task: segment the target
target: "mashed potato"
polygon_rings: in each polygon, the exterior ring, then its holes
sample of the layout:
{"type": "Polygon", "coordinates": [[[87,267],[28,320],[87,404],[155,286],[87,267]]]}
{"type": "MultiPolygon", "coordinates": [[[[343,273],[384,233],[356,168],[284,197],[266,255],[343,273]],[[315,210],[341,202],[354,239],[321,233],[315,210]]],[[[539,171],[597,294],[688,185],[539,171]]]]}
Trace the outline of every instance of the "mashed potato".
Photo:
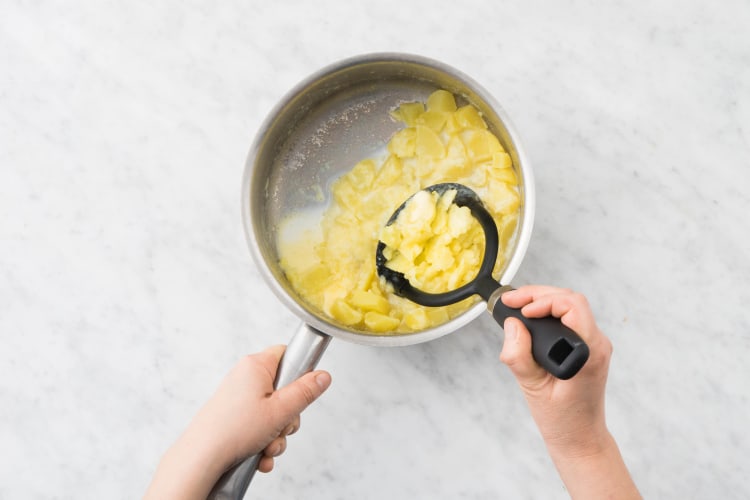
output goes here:
{"type": "Polygon", "coordinates": [[[411,198],[392,223],[381,230],[380,239],[385,245],[383,252],[387,267],[404,275],[411,285],[420,290],[431,293],[441,293],[456,289],[472,280],[476,276],[481,265],[484,251],[484,232],[468,207],[453,204],[457,191],[453,189],[442,194],[421,190],[411,198]]]}
{"type": "MultiPolygon", "coordinates": [[[[390,114],[406,126],[393,135],[383,159],[363,159],[333,184],[331,204],[323,214],[319,225],[296,233],[297,238],[283,238],[279,243],[280,263],[293,287],[303,299],[336,321],[366,333],[391,334],[414,332],[441,324],[467,310],[477,299],[469,299],[446,307],[426,308],[394,295],[387,284],[375,274],[375,253],[378,240],[389,235],[383,228],[395,209],[416,192],[437,183],[456,182],[468,186],[478,194],[493,217],[499,229],[501,250],[495,267],[496,274],[504,267],[518,220],[520,204],[516,175],[510,158],[498,140],[488,129],[479,111],[471,105],[458,107],[451,92],[439,90],[429,96],[426,103],[403,103],[390,114]]],[[[473,278],[479,267],[483,251],[483,233],[468,211],[452,204],[447,192],[442,198],[425,199],[419,210],[429,210],[430,204],[435,215],[426,227],[418,227],[422,218],[415,216],[409,234],[421,234],[420,239],[411,242],[415,260],[397,259],[395,265],[418,287],[426,291],[444,291],[473,278]],[[432,266],[409,270],[409,266],[428,258],[432,266]]]]}

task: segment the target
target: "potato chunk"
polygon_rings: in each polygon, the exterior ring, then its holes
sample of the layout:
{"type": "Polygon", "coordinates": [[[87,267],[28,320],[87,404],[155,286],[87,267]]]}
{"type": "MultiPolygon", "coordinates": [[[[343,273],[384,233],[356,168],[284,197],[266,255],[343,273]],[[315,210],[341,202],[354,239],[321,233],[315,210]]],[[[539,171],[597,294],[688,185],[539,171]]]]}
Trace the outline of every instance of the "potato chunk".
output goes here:
{"type": "Polygon", "coordinates": [[[446,152],[445,146],[437,133],[429,127],[418,125],[416,127],[416,139],[415,148],[416,156],[427,159],[444,157],[446,152]]]}
{"type": "Polygon", "coordinates": [[[350,300],[351,305],[361,310],[378,312],[386,315],[390,310],[390,306],[388,300],[382,296],[368,291],[356,290],[352,292],[350,300]]]}
{"type": "Polygon", "coordinates": [[[331,309],[331,313],[334,318],[345,325],[353,325],[359,323],[362,318],[362,313],[352,307],[343,300],[340,299],[335,301],[331,309]]]}
{"type": "Polygon", "coordinates": [[[457,110],[455,99],[452,93],[442,89],[434,92],[427,98],[426,107],[429,111],[442,111],[450,113],[454,112],[457,110]]]}
{"type": "Polygon", "coordinates": [[[399,319],[375,312],[366,312],[364,319],[365,325],[371,330],[375,332],[386,332],[394,330],[398,327],[401,321],[399,319]]]}

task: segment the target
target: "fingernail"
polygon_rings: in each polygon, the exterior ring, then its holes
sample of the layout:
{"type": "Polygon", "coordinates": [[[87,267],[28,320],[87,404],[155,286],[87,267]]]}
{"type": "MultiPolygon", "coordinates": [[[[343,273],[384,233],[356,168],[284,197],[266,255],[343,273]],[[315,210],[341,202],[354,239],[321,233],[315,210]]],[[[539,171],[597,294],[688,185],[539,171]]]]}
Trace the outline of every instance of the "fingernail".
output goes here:
{"type": "Polygon", "coordinates": [[[325,390],[329,386],[331,382],[331,378],[329,374],[324,372],[317,375],[316,374],[315,380],[321,390],[325,390]]]}
{"type": "Polygon", "coordinates": [[[506,338],[515,339],[517,335],[517,327],[515,323],[512,319],[507,319],[504,324],[504,328],[506,336],[506,338]]]}

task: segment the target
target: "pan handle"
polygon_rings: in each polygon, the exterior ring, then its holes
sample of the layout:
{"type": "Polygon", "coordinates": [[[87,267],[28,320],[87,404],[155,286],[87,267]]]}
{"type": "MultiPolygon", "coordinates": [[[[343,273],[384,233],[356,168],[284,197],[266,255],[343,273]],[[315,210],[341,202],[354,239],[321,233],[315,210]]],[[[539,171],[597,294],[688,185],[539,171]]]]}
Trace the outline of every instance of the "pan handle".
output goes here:
{"type": "MultiPolygon", "coordinates": [[[[314,369],[331,340],[330,336],[315,329],[308,325],[303,323],[290,341],[280,362],[274,385],[275,390],[281,388],[314,369]]],[[[249,485],[258,467],[262,453],[259,453],[246,459],[229,469],[218,481],[208,496],[208,500],[242,500],[249,485]]]]}

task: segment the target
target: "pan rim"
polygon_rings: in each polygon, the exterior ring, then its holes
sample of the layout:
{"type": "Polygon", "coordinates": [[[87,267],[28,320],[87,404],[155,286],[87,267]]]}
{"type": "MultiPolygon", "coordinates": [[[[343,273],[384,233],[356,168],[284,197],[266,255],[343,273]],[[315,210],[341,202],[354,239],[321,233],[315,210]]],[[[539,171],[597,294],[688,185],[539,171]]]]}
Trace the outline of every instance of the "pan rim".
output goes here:
{"type": "Polygon", "coordinates": [[[377,346],[406,346],[433,340],[458,330],[476,319],[486,308],[486,304],[480,301],[462,314],[443,324],[419,332],[391,334],[374,334],[345,329],[333,322],[319,317],[304,306],[301,299],[291,296],[271,271],[256,236],[257,229],[252,216],[252,187],[255,162],[264,139],[281,111],[313,84],[329,75],[355,66],[385,62],[412,64],[426,67],[459,81],[483,100],[499,118],[514,148],[518,161],[517,170],[523,174],[523,189],[521,226],[518,230],[514,248],[500,279],[501,283],[508,284],[516,274],[527,251],[533,229],[535,206],[535,187],[533,173],[517,132],[507,114],[494,97],[480,84],[464,73],[442,62],[419,55],[397,52],[373,52],[350,57],[328,65],[312,73],[286,92],[270,111],[259,128],[248,153],[242,179],[241,204],[244,234],[253,259],[261,275],[278,299],[308,326],[328,335],[362,345],[377,346]]]}

